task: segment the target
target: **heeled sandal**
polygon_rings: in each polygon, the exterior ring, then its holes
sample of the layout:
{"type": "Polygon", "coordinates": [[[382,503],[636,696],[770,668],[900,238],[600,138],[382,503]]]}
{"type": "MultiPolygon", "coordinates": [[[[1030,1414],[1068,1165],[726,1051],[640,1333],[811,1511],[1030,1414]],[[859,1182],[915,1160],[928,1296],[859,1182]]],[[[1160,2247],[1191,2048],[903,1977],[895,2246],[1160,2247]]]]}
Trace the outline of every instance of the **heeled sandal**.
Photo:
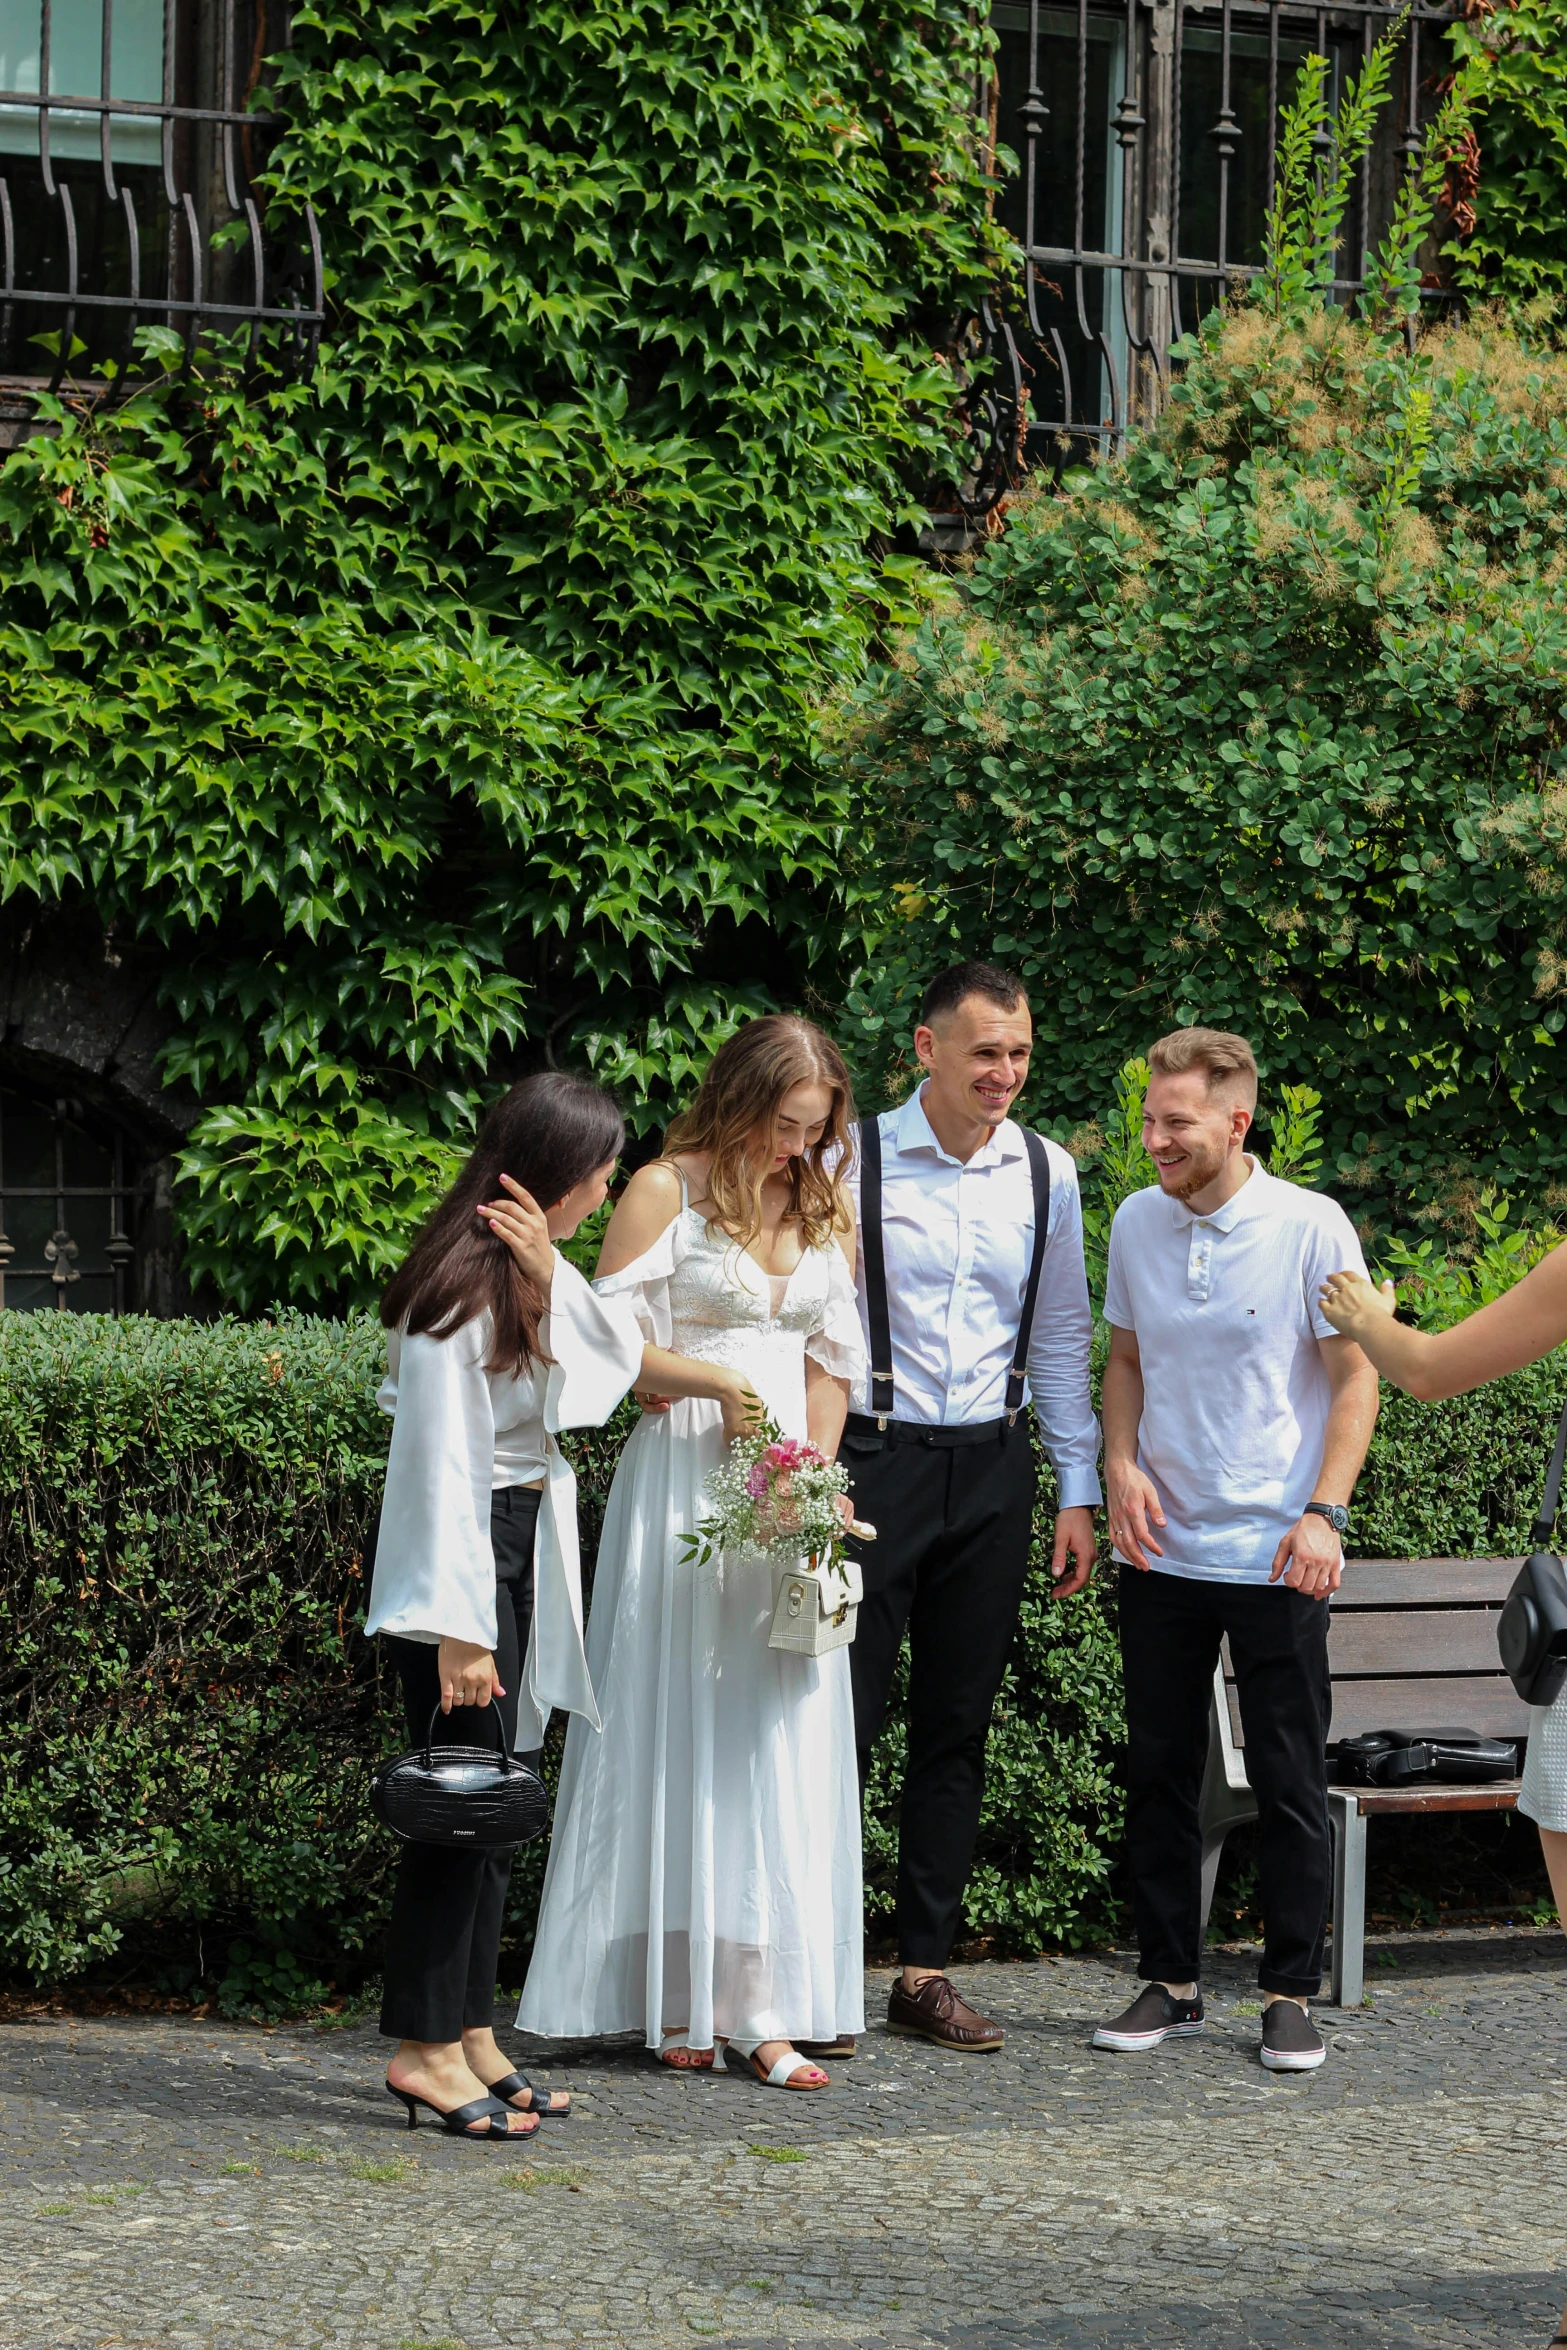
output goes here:
{"type": "Polygon", "coordinates": [[[567,2119],[571,2112],[570,2092],[549,2090],[542,2093],[549,2102],[538,2103],[540,2094],[525,2076],[516,2070],[489,2085],[489,2095],[519,2113],[531,2113],[540,2119],[567,2119]],[[518,2106],[514,2101],[524,2094],[534,2101],[527,2105],[518,2106]],[[556,2104],[556,2097],[562,2098],[564,2102],[556,2104]]]}
{"type": "Polygon", "coordinates": [[[663,2031],[656,2060],[667,2069],[678,2072],[690,2072],[712,2070],[716,2061],[713,2049],[691,2050],[686,2027],[663,2031]]]}
{"type": "Polygon", "coordinates": [[[817,2091],[831,2086],[829,2076],[790,2043],[785,2053],[768,2069],[756,2053],[761,2041],[742,2042],[730,2037],[725,2050],[725,2065],[729,2066],[732,2053],[739,2056],[762,2085],[802,2092],[817,2091]],[[797,2079],[792,2076],[807,2070],[817,2076],[812,2079],[797,2079]]]}
{"type": "Polygon", "coordinates": [[[385,2084],[388,2093],[405,2106],[408,2130],[417,2129],[419,2108],[425,2108],[434,2114],[447,2134],[480,2142],[507,2139],[519,2144],[529,2142],[537,2133],[540,2125],[537,2115],[532,2116],[532,2127],[519,2131],[511,2128],[511,2116],[517,2109],[507,2107],[491,2094],[469,2101],[455,2109],[442,2109],[423,2096],[398,2088],[388,2080],[385,2084]],[[470,2126],[483,2118],[489,2126],[481,2130],[470,2126]]]}

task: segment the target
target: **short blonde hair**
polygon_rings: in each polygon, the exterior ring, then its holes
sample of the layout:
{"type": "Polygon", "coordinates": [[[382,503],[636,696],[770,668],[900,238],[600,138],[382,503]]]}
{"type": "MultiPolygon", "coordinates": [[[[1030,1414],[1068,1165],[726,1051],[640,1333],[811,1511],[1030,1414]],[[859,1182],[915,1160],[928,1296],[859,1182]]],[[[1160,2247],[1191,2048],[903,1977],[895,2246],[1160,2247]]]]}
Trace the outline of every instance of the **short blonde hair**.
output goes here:
{"type": "Polygon", "coordinates": [[[1236,1034],[1199,1025],[1175,1030],[1157,1040],[1148,1052],[1149,1068],[1157,1074],[1180,1075],[1194,1069],[1204,1071],[1209,1092],[1219,1089],[1233,1093],[1249,1111],[1255,1112],[1258,1094],[1258,1072],[1254,1053],[1247,1040],[1236,1034]]]}

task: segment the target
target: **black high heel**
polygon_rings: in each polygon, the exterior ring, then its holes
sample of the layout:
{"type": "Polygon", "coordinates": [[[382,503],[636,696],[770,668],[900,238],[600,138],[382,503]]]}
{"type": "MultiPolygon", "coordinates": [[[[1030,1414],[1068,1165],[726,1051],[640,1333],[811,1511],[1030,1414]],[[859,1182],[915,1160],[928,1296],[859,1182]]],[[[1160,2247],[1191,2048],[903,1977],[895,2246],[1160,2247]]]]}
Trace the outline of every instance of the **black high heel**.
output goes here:
{"type": "Polygon", "coordinates": [[[571,2116],[570,2092],[550,2090],[544,2093],[551,2101],[545,2105],[538,2102],[539,2093],[527,2078],[518,2071],[514,2071],[490,2085],[489,2094],[514,2111],[533,2114],[540,2118],[563,2119],[571,2116]],[[529,2107],[518,2107],[511,2102],[523,2093],[535,2100],[529,2107]],[[553,2101],[557,2095],[564,2097],[566,2102],[557,2106],[553,2101]]]}
{"type": "Polygon", "coordinates": [[[533,2128],[518,2132],[511,2129],[508,2116],[517,2109],[508,2107],[489,2094],[448,2111],[439,2108],[426,2098],[399,2088],[387,2080],[386,2091],[405,2106],[408,2130],[418,2128],[418,2110],[422,2107],[434,2113],[447,2134],[482,2142],[504,2139],[523,2144],[537,2134],[538,2122],[535,2116],[533,2128]],[[469,2125],[486,2118],[489,2126],[482,2131],[469,2125]]]}

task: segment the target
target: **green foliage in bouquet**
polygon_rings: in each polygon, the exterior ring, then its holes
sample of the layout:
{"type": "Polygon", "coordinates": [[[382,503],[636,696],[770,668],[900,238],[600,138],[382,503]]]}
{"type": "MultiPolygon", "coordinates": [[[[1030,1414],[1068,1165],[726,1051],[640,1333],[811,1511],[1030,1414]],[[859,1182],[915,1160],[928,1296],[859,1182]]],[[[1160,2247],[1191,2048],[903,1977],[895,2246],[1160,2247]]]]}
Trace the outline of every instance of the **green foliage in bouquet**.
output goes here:
{"type": "Polygon", "coordinates": [[[899,515],[953,440],[954,379],[931,354],[995,255],[981,163],[961,106],[989,39],[965,0],[747,0],[720,10],[645,0],[548,0],[498,11],[475,0],[324,0],[297,8],[275,95],[290,125],[271,165],[273,227],[309,198],[323,223],[332,319],[315,377],[249,389],[223,364],[181,384],[173,335],[143,338],[171,373],[118,410],[84,395],[45,405],[49,429],[0,464],[0,895],[107,925],[156,954],[176,1028],[166,1068],[204,1107],[181,1166],[191,1269],[237,1305],[364,1298],[384,1281],[502,1072],[556,1058],[594,1065],[653,1120],[731,1025],[823,950],[843,808],[808,760],[814,704],[857,670],[886,615],[913,610],[916,565],[885,553],[899,515]]]}
{"type": "MultiPolygon", "coordinates": [[[[1364,1221],[1409,1230],[1428,1217],[1464,1230],[1483,1184],[1550,1206],[1567,1106],[1567,752],[1561,719],[1567,687],[1567,359],[1491,319],[1435,327],[1408,347],[1403,330],[1421,211],[1411,203],[1380,258],[1373,321],[1320,300],[1321,256],[1339,230],[1313,213],[1315,179],[1305,168],[1280,179],[1295,208],[1270,228],[1270,268],[1253,298],[1213,313],[1189,344],[1165,414],[1120,457],[1037,486],[979,558],[944,612],[927,619],[841,711],[838,752],[857,805],[857,868],[878,909],[845,1025],[872,1080],[906,1030],[923,973],[963,953],[1013,964],[1031,985],[1037,1044],[1031,1091],[1040,1119],[1064,1137],[1089,1125],[1122,1067],[1165,1027],[1201,1020],[1250,1035],[1264,1070],[1263,1112],[1364,1221]]],[[[1296,111],[1309,145],[1321,95],[1308,78],[1296,111]]]]}

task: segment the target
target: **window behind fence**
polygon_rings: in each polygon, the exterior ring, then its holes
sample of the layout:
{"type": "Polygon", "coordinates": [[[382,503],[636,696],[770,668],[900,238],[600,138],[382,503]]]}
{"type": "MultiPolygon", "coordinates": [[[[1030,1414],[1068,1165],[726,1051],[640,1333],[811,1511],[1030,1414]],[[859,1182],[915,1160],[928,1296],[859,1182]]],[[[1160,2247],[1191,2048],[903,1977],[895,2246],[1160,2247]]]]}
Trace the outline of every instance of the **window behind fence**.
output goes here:
{"type": "Polygon", "coordinates": [[[28,1311],[57,1309],[118,1314],[134,1303],[135,1244],[131,1235],[135,1185],[121,1132],[92,1119],[74,1102],[0,1088],[0,1308],[28,1311]]]}
{"type": "Polygon", "coordinates": [[[1376,41],[1401,14],[1408,15],[1378,144],[1361,171],[1342,256],[1341,296],[1359,286],[1365,251],[1379,239],[1451,64],[1443,34],[1453,9],[1419,0],[1406,12],[1368,1],[1327,11],[1262,0],[1204,7],[1179,0],[1126,0],[1119,6],[1050,7],[1037,0],[993,0],[998,52],[989,108],[997,142],[1018,158],[998,195],[998,214],[1028,255],[1021,298],[987,321],[998,392],[981,502],[1004,486],[1020,456],[1034,463],[1058,453],[1061,435],[1113,444],[1131,422],[1157,408],[1172,344],[1261,260],[1281,108],[1290,102],[1300,62],[1313,51],[1327,56],[1333,105],[1376,41]]]}
{"type": "Polygon", "coordinates": [[[273,119],[259,108],[269,54],[287,43],[287,13],[277,0],[0,0],[0,374],[53,381],[131,366],[139,328],[171,326],[193,352],[200,332],[247,333],[252,353],[265,332],[281,329],[295,363],[312,354],[322,315],[320,255],[309,214],[281,243],[263,235],[263,204],[255,186],[273,119]]]}

